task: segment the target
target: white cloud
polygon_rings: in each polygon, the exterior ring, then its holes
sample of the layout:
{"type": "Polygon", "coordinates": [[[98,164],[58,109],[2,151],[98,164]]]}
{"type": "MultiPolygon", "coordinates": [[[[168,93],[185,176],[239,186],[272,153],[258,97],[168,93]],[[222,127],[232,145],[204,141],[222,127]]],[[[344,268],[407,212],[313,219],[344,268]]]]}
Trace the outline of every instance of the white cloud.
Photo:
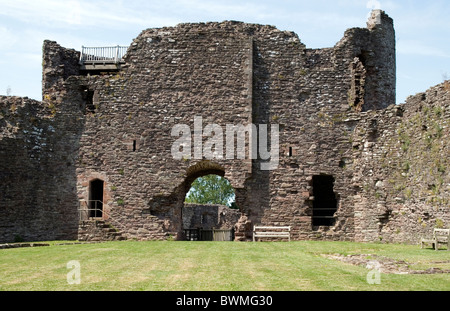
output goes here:
{"type": "Polygon", "coordinates": [[[9,50],[17,41],[17,39],[11,31],[5,27],[0,27],[0,51],[3,50],[9,50]]]}
{"type": "Polygon", "coordinates": [[[379,1],[375,0],[369,0],[366,5],[366,8],[373,10],[380,10],[381,8],[381,3],[379,1]]]}
{"type": "Polygon", "coordinates": [[[31,1],[23,0],[1,0],[2,11],[0,9],[0,15],[4,15],[21,21],[27,23],[49,26],[65,27],[70,28],[77,26],[87,27],[96,26],[118,28],[123,27],[123,24],[135,24],[142,25],[149,24],[149,21],[156,21],[156,23],[166,23],[173,20],[167,17],[163,18],[148,13],[138,7],[130,10],[131,4],[126,3],[126,7],[122,1],[99,1],[75,0],[66,1],[48,0],[31,1]]]}
{"type": "Polygon", "coordinates": [[[424,42],[412,40],[399,40],[396,48],[398,53],[402,54],[411,55],[427,56],[431,57],[450,58],[450,53],[439,48],[429,45],[425,44],[424,42]]]}
{"type": "Polygon", "coordinates": [[[226,19],[237,18],[242,19],[244,17],[249,20],[254,20],[263,18],[268,15],[269,10],[267,8],[262,2],[234,2],[218,1],[214,2],[210,1],[190,0],[177,0],[176,2],[179,7],[183,8],[183,11],[188,11],[191,15],[215,17],[221,19],[215,21],[221,21],[226,19]]]}
{"type": "Polygon", "coordinates": [[[4,15],[29,23],[50,23],[55,22],[67,24],[73,23],[75,18],[73,9],[76,5],[76,1],[65,1],[43,0],[37,1],[15,0],[2,0],[2,9],[0,14],[4,15]]]}
{"type": "Polygon", "coordinates": [[[71,0],[66,4],[70,7],[70,10],[67,15],[67,21],[69,24],[80,25],[82,22],[82,17],[81,19],[82,13],[82,7],[79,1],[71,0]]]}

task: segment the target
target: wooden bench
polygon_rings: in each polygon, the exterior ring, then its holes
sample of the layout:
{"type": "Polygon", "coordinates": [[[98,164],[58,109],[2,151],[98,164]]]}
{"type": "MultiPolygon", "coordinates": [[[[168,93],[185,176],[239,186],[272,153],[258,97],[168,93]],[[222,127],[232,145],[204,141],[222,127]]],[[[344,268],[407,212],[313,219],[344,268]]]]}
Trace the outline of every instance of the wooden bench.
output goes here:
{"type": "Polygon", "coordinates": [[[449,240],[450,233],[450,229],[434,229],[433,232],[433,236],[431,239],[423,238],[421,240],[421,248],[423,248],[424,244],[432,244],[432,246],[436,251],[438,250],[438,246],[439,244],[443,244],[447,246],[447,250],[450,251],[450,238],[449,240]]]}
{"type": "Polygon", "coordinates": [[[272,238],[288,238],[288,241],[290,241],[290,233],[291,227],[289,226],[274,227],[262,226],[254,226],[253,231],[253,242],[255,242],[257,238],[263,238],[261,237],[272,238]]]}

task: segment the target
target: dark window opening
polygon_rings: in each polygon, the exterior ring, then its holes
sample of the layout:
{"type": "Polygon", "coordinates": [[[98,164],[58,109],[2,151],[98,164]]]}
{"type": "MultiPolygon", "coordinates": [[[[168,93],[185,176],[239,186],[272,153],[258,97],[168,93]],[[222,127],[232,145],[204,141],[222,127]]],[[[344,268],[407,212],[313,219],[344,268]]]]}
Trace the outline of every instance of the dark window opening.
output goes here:
{"type": "Polygon", "coordinates": [[[359,112],[364,110],[363,106],[364,106],[365,89],[366,77],[366,67],[365,63],[366,61],[364,55],[359,55],[353,60],[352,67],[352,77],[353,75],[350,94],[349,103],[355,111],[359,112]]]}
{"type": "Polygon", "coordinates": [[[325,175],[319,175],[317,176],[313,176],[313,194],[314,198],[313,205],[313,226],[333,226],[335,222],[334,215],[337,210],[337,201],[336,196],[333,189],[334,184],[334,180],[333,176],[325,175]]]}
{"type": "Polygon", "coordinates": [[[355,96],[354,103],[354,107],[359,110],[362,105],[363,104],[361,100],[361,76],[359,75],[355,75],[354,78],[355,96]]]}
{"type": "Polygon", "coordinates": [[[376,120],[372,120],[369,127],[368,131],[368,135],[367,140],[369,142],[376,142],[378,137],[378,123],[376,120]]]}
{"type": "Polygon", "coordinates": [[[133,140],[133,152],[136,151],[136,140],[133,140]]]}
{"type": "Polygon", "coordinates": [[[292,147],[289,147],[289,157],[292,157],[293,155],[293,151],[292,147]]]}
{"type": "Polygon", "coordinates": [[[103,215],[103,196],[104,182],[101,180],[97,179],[90,182],[89,191],[89,216],[92,217],[102,217],[103,215]]]}
{"type": "Polygon", "coordinates": [[[96,109],[95,102],[94,104],[95,98],[94,100],[95,95],[95,91],[91,90],[87,87],[82,87],[82,98],[85,104],[84,111],[85,114],[94,114],[96,109]]]}
{"type": "Polygon", "coordinates": [[[378,133],[377,129],[370,129],[367,136],[367,142],[376,142],[378,137],[378,133]]]}

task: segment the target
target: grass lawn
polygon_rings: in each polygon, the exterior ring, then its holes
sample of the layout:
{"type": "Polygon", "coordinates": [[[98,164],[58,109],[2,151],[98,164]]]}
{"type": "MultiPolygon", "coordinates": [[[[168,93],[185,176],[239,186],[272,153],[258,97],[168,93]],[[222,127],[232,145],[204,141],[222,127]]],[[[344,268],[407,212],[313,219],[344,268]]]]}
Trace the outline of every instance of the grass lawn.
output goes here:
{"type": "Polygon", "coordinates": [[[419,246],[409,245],[371,244],[348,242],[318,242],[312,241],[288,242],[227,242],[122,241],[91,244],[55,245],[44,247],[5,249],[0,250],[0,290],[19,291],[85,290],[156,291],[368,291],[450,291],[450,274],[389,274],[381,273],[380,284],[368,284],[366,277],[369,271],[366,267],[354,265],[325,257],[324,254],[373,254],[411,263],[411,268],[424,270],[433,267],[450,270],[450,252],[443,250],[436,252],[430,248],[421,250],[419,246]],[[67,267],[67,263],[74,260],[80,263],[80,284],[68,284],[67,276],[73,269],[67,267]]]}

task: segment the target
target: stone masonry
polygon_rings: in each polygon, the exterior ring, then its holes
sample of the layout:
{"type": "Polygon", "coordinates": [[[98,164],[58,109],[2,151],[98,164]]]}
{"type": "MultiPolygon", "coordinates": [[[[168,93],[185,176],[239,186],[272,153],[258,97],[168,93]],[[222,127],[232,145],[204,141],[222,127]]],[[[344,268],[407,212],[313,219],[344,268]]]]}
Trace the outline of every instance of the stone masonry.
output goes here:
{"type": "MultiPolygon", "coordinates": [[[[434,227],[449,227],[450,177],[449,155],[450,85],[449,81],[411,97],[402,105],[395,105],[396,62],[394,21],[382,11],[374,10],[365,28],[350,28],[333,48],[307,49],[294,32],[281,31],[272,26],[235,22],[184,24],[171,27],[144,30],[131,44],[121,65],[114,71],[85,71],[79,64],[80,52],[64,48],[52,41],[45,41],[43,48],[43,101],[0,96],[0,242],[19,240],[36,241],[60,239],[85,239],[94,232],[80,225],[80,209],[86,209],[95,196],[93,182],[100,180],[102,204],[101,224],[113,229],[122,238],[145,240],[183,239],[183,209],[185,196],[195,178],[210,174],[226,177],[235,189],[240,218],[234,222],[236,241],[251,240],[252,225],[291,226],[292,240],[315,239],[326,240],[407,242],[416,243],[421,235],[430,233],[434,227]],[[224,131],[227,125],[254,125],[258,127],[276,125],[279,130],[279,160],[275,169],[265,170],[266,158],[232,156],[199,157],[195,137],[199,135],[195,122],[201,120],[203,147],[215,136],[207,131],[209,124],[224,131]],[[172,130],[182,123],[192,143],[187,145],[189,156],[174,159],[172,147],[181,134],[172,130]]],[[[270,135],[268,151],[277,148],[270,135]]],[[[245,145],[250,150],[249,139],[256,133],[251,133],[245,145]]]]}
{"type": "Polygon", "coordinates": [[[232,230],[239,220],[241,215],[239,210],[232,209],[224,205],[210,204],[201,204],[185,203],[183,209],[182,208],[183,229],[195,229],[199,228],[209,230],[214,229],[232,230]]]}

